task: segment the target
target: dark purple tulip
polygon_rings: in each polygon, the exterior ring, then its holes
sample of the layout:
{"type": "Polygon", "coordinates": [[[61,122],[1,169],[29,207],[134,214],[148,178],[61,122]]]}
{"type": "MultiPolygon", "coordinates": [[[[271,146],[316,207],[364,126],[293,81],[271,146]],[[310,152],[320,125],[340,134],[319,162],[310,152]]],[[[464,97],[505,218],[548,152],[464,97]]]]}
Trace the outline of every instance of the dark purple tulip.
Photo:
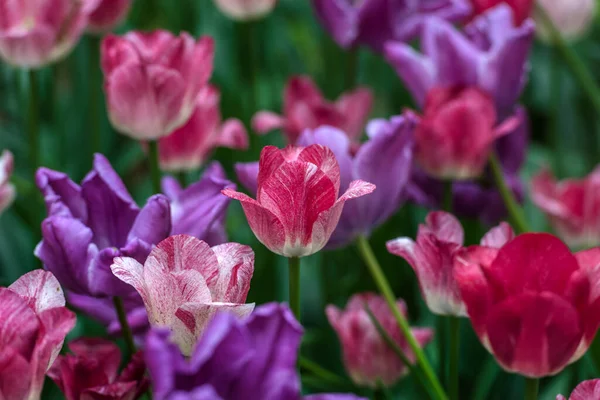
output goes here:
{"type": "MultiPolygon", "coordinates": [[[[185,399],[204,400],[301,400],[300,383],[296,368],[297,356],[302,332],[302,328],[287,307],[274,303],[259,306],[248,318],[242,320],[226,313],[216,315],[205,331],[189,360],[182,355],[176,345],[169,341],[169,331],[154,328],[147,336],[145,351],[147,366],[151,377],[155,400],[181,400],[185,399]]],[[[359,400],[357,396],[328,394],[303,397],[306,400],[359,400]]]]}
{"type": "Polygon", "coordinates": [[[224,189],[235,189],[237,185],[226,179],[225,172],[219,162],[213,162],[206,169],[199,181],[184,189],[180,185],[177,180],[171,177],[165,177],[162,181],[163,192],[168,196],[171,202],[172,230],[172,235],[181,234],[188,234],[206,242],[211,246],[221,244],[227,241],[225,229],[225,220],[227,208],[231,200],[220,192],[224,189]]]}
{"type": "Polygon", "coordinates": [[[377,51],[382,51],[385,43],[390,40],[407,42],[418,36],[424,21],[429,16],[437,16],[443,20],[454,21],[460,20],[470,14],[471,10],[470,2],[463,0],[365,0],[361,1],[351,0],[311,0],[318,18],[324,27],[342,48],[351,48],[357,45],[366,45],[377,51]]]}

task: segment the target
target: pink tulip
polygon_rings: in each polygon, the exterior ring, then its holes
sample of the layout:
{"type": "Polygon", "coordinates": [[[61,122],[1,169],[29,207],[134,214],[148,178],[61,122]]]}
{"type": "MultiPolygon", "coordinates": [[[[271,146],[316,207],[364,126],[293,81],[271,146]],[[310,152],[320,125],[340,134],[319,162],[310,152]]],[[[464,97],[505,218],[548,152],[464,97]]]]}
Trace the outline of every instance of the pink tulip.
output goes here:
{"type": "Polygon", "coordinates": [[[13,184],[10,183],[9,180],[12,174],[13,168],[13,156],[11,152],[5,149],[0,157],[0,214],[12,204],[16,195],[16,190],[13,184]]]}
{"type": "MultiPolygon", "coordinates": [[[[600,379],[594,379],[588,380],[582,382],[574,389],[569,398],[569,400],[600,400],[600,379]]],[[[563,395],[557,395],[556,400],[567,400],[563,395]]]]}
{"type": "Polygon", "coordinates": [[[81,0],[77,1],[69,0],[0,0],[0,57],[9,63],[19,67],[32,68],[38,68],[62,58],[68,54],[78,41],[88,22],[88,17],[97,5],[98,0],[81,0]]]}
{"type": "MultiPolygon", "coordinates": [[[[423,297],[427,305],[432,312],[439,315],[466,316],[466,311],[457,283],[454,278],[454,258],[463,248],[464,232],[459,220],[451,214],[440,211],[428,213],[425,224],[419,226],[416,242],[407,237],[398,238],[387,243],[388,251],[403,258],[411,265],[417,276],[423,297]]],[[[515,236],[509,224],[503,223],[488,232],[482,239],[481,244],[492,248],[499,248],[515,236]]]]}
{"type": "Polygon", "coordinates": [[[215,87],[208,85],[200,91],[197,98],[195,111],[187,123],[169,135],[160,139],[159,144],[160,163],[163,170],[170,171],[187,171],[196,169],[203,165],[216,147],[226,147],[234,149],[248,149],[248,139],[246,130],[241,121],[234,119],[229,119],[223,122],[219,108],[220,96],[219,90],[215,87]]]}
{"type": "Polygon", "coordinates": [[[232,19],[237,20],[244,21],[258,19],[264,16],[272,11],[278,0],[215,0],[214,2],[223,13],[232,19]]]}
{"type": "Polygon", "coordinates": [[[130,9],[133,0],[100,0],[97,6],[90,15],[87,30],[92,33],[102,34],[102,33],[110,31],[119,25],[126,17],[130,9]]]}
{"type": "Polygon", "coordinates": [[[111,268],[114,275],[137,290],[145,305],[151,325],[169,327],[172,331],[174,340],[185,355],[190,355],[193,348],[207,324],[217,311],[228,311],[240,316],[248,315],[254,309],[254,304],[243,304],[246,299],[254,269],[254,253],[250,247],[234,243],[228,243],[210,248],[205,242],[188,235],[174,235],[160,242],[152,251],[143,266],[133,258],[125,257],[116,257],[111,268]]]}
{"type": "Polygon", "coordinates": [[[359,143],[365,123],[373,104],[373,96],[371,90],[366,88],[360,88],[344,94],[334,102],[330,102],[325,99],[310,77],[304,76],[297,76],[289,80],[284,93],[284,104],[283,117],[269,111],[260,111],[254,117],[252,123],[253,129],[260,134],[264,134],[276,129],[282,129],[286,135],[289,144],[295,144],[301,133],[306,129],[314,129],[324,125],[336,127],[345,132],[354,143],[359,143]]]}
{"type": "Polygon", "coordinates": [[[313,145],[306,147],[287,146],[284,150],[269,145],[263,149],[260,156],[257,184],[257,199],[255,200],[244,194],[230,189],[224,189],[222,193],[241,202],[251,229],[260,241],[273,252],[288,257],[301,257],[315,253],[325,246],[338,223],[344,204],[347,200],[368,194],[375,190],[375,185],[359,180],[352,181],[347,191],[338,199],[340,187],[340,168],[332,150],[320,145],[313,145]]]}
{"type": "Polygon", "coordinates": [[[196,42],[189,34],[183,33],[177,37],[168,32],[159,30],[149,33],[131,32],[122,37],[110,35],[103,40],[101,49],[102,67],[105,77],[105,89],[110,120],[119,131],[139,140],[154,140],[169,134],[187,122],[195,108],[198,94],[208,81],[212,73],[214,50],[213,38],[204,37],[196,42]]]}
{"type": "MultiPolygon", "coordinates": [[[[408,368],[391,349],[381,336],[376,327],[372,322],[365,308],[367,306],[381,325],[401,349],[410,361],[414,362],[415,358],[391,311],[384,298],[371,293],[355,294],[350,299],[345,309],[341,310],[330,304],[326,309],[327,318],[339,337],[342,347],[345,367],[352,380],[358,385],[375,387],[380,379],[385,386],[391,386],[400,378],[408,372],[408,368]]],[[[433,330],[425,328],[413,328],[412,332],[420,346],[424,346],[433,339],[433,330]]],[[[403,314],[407,317],[406,305],[403,300],[398,300],[397,304],[403,314]]]]}
{"type": "Polygon", "coordinates": [[[75,314],[65,308],[65,299],[61,287],[52,273],[41,270],[35,270],[24,275],[8,288],[0,288],[0,399],[15,400],[36,400],[40,398],[46,372],[52,365],[62,347],[64,339],[75,323],[75,314]]]}

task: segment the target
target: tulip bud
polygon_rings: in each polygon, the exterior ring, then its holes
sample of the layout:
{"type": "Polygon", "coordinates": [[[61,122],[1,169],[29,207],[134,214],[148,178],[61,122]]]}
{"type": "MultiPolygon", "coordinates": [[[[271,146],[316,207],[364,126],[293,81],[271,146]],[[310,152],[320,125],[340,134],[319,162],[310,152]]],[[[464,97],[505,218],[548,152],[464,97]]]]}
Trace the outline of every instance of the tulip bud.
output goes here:
{"type": "Polygon", "coordinates": [[[11,152],[5,149],[0,157],[0,214],[12,204],[16,195],[16,190],[13,184],[10,183],[9,180],[12,174],[13,168],[13,156],[11,152]]]}
{"type": "Polygon", "coordinates": [[[105,32],[110,31],[119,25],[126,17],[130,9],[133,0],[100,0],[99,4],[90,15],[87,30],[89,32],[97,34],[101,34],[105,32]]]}
{"type": "MultiPolygon", "coordinates": [[[[597,4],[597,0],[539,0],[539,7],[542,7],[552,22],[561,34],[567,39],[574,40],[584,35],[591,25],[594,19],[597,4]]],[[[550,32],[535,11],[533,15],[536,22],[536,33],[543,41],[551,41],[550,32]]]]}
{"type": "Polygon", "coordinates": [[[214,2],[221,12],[230,18],[235,20],[244,21],[259,19],[260,18],[271,12],[276,5],[277,0],[215,0],[214,2]]]}

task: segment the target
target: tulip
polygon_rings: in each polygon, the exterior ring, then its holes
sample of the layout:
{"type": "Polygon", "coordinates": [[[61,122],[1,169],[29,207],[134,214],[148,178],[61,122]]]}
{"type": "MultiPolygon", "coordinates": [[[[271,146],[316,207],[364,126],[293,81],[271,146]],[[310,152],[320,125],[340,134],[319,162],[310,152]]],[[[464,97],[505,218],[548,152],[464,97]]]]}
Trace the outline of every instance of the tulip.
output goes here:
{"type": "Polygon", "coordinates": [[[557,182],[550,171],[545,169],[533,177],[531,186],[532,198],[534,204],[543,210],[550,220],[559,237],[573,248],[582,248],[600,245],[600,166],[583,179],[567,179],[557,182]]]}
{"type": "Polygon", "coordinates": [[[11,152],[5,149],[0,156],[0,214],[10,206],[16,197],[16,190],[14,185],[9,182],[11,176],[13,171],[13,156],[11,152]]]}
{"type": "Polygon", "coordinates": [[[312,145],[304,148],[291,146],[281,149],[271,146],[265,147],[261,152],[257,185],[257,201],[244,194],[230,189],[223,190],[223,194],[241,202],[251,229],[260,241],[273,252],[290,258],[306,256],[317,252],[325,246],[337,225],[346,201],[371,193],[376,188],[373,184],[359,180],[350,182],[348,189],[342,196],[338,198],[341,180],[340,168],[333,152],[322,145],[312,145]]]}
{"type": "Polygon", "coordinates": [[[59,356],[53,366],[48,372],[48,376],[53,380],[63,393],[67,400],[89,400],[93,399],[112,400],[132,400],[140,398],[147,389],[149,381],[144,376],[146,370],[142,352],[137,352],[119,376],[118,371],[121,360],[121,353],[119,347],[112,342],[103,339],[81,338],[70,342],[68,346],[72,354],[63,355],[59,356]]]}
{"type": "Polygon", "coordinates": [[[264,134],[276,129],[282,129],[285,134],[289,144],[295,144],[300,134],[306,129],[314,129],[324,125],[336,127],[345,132],[353,142],[358,143],[364,127],[365,122],[371,110],[373,103],[373,95],[370,89],[362,87],[358,88],[351,92],[345,93],[334,102],[330,102],[325,99],[310,77],[304,76],[297,76],[290,79],[284,91],[284,98],[283,117],[269,111],[260,111],[253,117],[252,126],[257,133],[264,134]]]}
{"type": "Polygon", "coordinates": [[[60,0],[28,1],[0,0],[0,58],[17,67],[30,68],[38,68],[59,60],[66,56],[75,46],[86,27],[90,15],[97,6],[98,0],[60,0]]]}
{"type": "Polygon", "coordinates": [[[297,400],[361,400],[357,397],[350,395],[325,395],[301,396],[300,380],[296,368],[297,357],[302,333],[302,328],[287,308],[278,304],[272,303],[258,307],[247,319],[238,319],[227,313],[218,313],[208,326],[189,359],[184,358],[177,347],[169,339],[169,331],[153,328],[146,338],[145,348],[146,361],[152,382],[153,398],[159,400],[192,398],[196,399],[297,400]]]}
{"type": "Polygon", "coordinates": [[[174,172],[181,171],[188,171],[196,169],[203,165],[216,147],[228,147],[234,149],[248,149],[248,139],[246,131],[240,120],[230,119],[222,122],[219,108],[220,94],[217,88],[208,85],[201,89],[197,97],[195,110],[188,122],[169,135],[160,139],[159,144],[159,152],[161,169],[174,172]]]}
{"type": "MultiPolygon", "coordinates": [[[[437,315],[466,316],[465,306],[459,290],[458,284],[454,277],[454,259],[463,248],[464,232],[460,222],[451,214],[440,211],[429,213],[424,224],[419,226],[416,241],[406,237],[398,238],[387,242],[387,248],[389,252],[405,259],[416,273],[424,300],[431,311],[437,315]]],[[[499,248],[515,236],[509,224],[504,223],[489,231],[482,239],[481,245],[493,248],[499,248]]]]}
{"type": "Polygon", "coordinates": [[[600,324],[599,297],[594,287],[600,276],[600,248],[572,254],[566,245],[554,236],[544,233],[527,233],[516,237],[498,249],[484,245],[467,248],[455,257],[455,268],[454,275],[473,327],[483,345],[506,371],[518,373],[527,377],[536,378],[557,374],[569,364],[579,359],[588,349],[600,324]]]}
{"type": "Polygon", "coordinates": [[[137,140],[155,140],[168,135],[188,121],[195,108],[198,94],[208,81],[212,73],[214,50],[213,38],[204,37],[197,41],[185,32],[177,37],[165,31],[160,30],[149,33],[131,32],[122,37],[110,35],[103,40],[101,48],[102,69],[105,77],[105,90],[110,120],[117,130],[137,140]]]}
{"type": "MultiPolygon", "coordinates": [[[[596,0],[539,0],[539,7],[542,7],[554,25],[566,40],[576,40],[585,34],[593,23],[597,5],[596,0]]],[[[551,41],[551,36],[543,21],[535,10],[533,16],[536,23],[536,34],[542,39],[546,41],[551,41]]]]}
{"type": "Polygon", "coordinates": [[[173,333],[173,339],[185,355],[190,355],[193,347],[204,330],[208,322],[217,311],[224,310],[234,313],[239,316],[247,316],[253,309],[255,304],[243,304],[246,299],[254,269],[254,254],[250,247],[234,243],[228,243],[210,248],[205,242],[188,235],[174,235],[160,242],[152,251],[143,265],[133,258],[125,257],[116,257],[111,268],[114,275],[119,279],[132,286],[142,297],[151,325],[168,327],[173,333]]]}
{"type": "Polygon", "coordinates": [[[529,19],[518,26],[513,25],[511,10],[505,3],[485,12],[465,27],[464,33],[457,31],[453,25],[438,18],[430,18],[424,24],[421,37],[422,54],[413,49],[410,45],[398,42],[389,42],[385,48],[385,55],[411,93],[416,102],[421,106],[425,103],[427,95],[433,87],[447,87],[456,85],[476,87],[488,93],[494,100],[499,121],[514,113],[515,105],[525,85],[527,76],[527,60],[534,33],[534,23],[529,19]]]}
{"type": "Polygon", "coordinates": [[[51,366],[59,353],[66,335],[75,325],[75,314],[66,309],[64,295],[57,279],[49,271],[35,270],[24,275],[8,288],[0,288],[0,359],[0,398],[14,400],[36,400],[40,398],[46,372],[51,366]]]}
{"type": "Polygon", "coordinates": [[[235,20],[244,21],[259,19],[260,18],[271,12],[276,5],[277,0],[215,0],[214,2],[221,12],[230,18],[235,20]]]}
{"type": "MultiPolygon", "coordinates": [[[[355,294],[350,299],[345,309],[341,310],[333,305],[327,306],[326,310],[327,318],[339,337],[343,351],[345,368],[352,379],[357,385],[369,386],[375,388],[380,380],[386,386],[391,386],[400,378],[408,373],[408,368],[389,347],[372,322],[366,308],[367,306],[380,324],[413,364],[415,358],[391,311],[384,298],[371,293],[355,294]]],[[[433,339],[433,330],[425,328],[417,328],[411,330],[417,342],[422,348],[433,339]]],[[[397,305],[406,318],[407,314],[406,305],[403,300],[398,300],[397,305]]]]}
{"type": "Polygon", "coordinates": [[[312,0],[313,7],[320,22],[340,47],[348,49],[360,45],[367,45],[376,51],[381,52],[386,41],[392,40],[408,42],[418,36],[424,22],[429,16],[436,16],[445,20],[456,22],[469,15],[471,8],[467,0],[443,0],[434,2],[401,0],[400,1],[380,0],[365,0],[361,1],[345,0],[312,0]]]}
{"type": "Polygon", "coordinates": [[[100,0],[97,6],[90,15],[87,30],[92,33],[99,34],[110,31],[124,21],[131,7],[132,0],[100,0]]]}
{"type": "Polygon", "coordinates": [[[163,192],[168,196],[171,206],[172,228],[171,234],[185,234],[193,236],[206,242],[211,246],[224,243],[227,239],[225,228],[225,218],[230,199],[222,195],[221,191],[225,189],[235,189],[236,185],[227,179],[222,166],[217,162],[213,162],[206,169],[200,180],[183,189],[175,178],[169,177],[163,178],[162,182],[163,192]]]}
{"type": "Polygon", "coordinates": [[[532,0],[471,0],[473,7],[473,15],[479,15],[484,13],[488,10],[500,4],[507,4],[511,9],[513,13],[513,17],[516,24],[519,25],[529,17],[533,9],[534,1],[532,0]]]}
{"type": "MultiPolygon", "coordinates": [[[[569,398],[569,400],[600,400],[600,379],[594,379],[588,380],[582,382],[574,389],[569,398]]],[[[567,400],[563,395],[557,395],[556,400],[567,400]]]]}

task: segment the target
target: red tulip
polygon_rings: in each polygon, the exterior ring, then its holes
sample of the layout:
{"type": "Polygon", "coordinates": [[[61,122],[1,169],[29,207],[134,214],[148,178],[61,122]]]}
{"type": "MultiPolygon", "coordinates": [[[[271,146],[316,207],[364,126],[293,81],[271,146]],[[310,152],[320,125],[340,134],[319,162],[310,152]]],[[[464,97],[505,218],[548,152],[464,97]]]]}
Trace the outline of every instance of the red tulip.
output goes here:
{"type": "Polygon", "coordinates": [[[284,150],[269,145],[263,149],[260,156],[257,186],[257,199],[255,200],[244,194],[230,189],[222,190],[223,194],[234,199],[240,200],[250,226],[257,238],[273,252],[288,257],[300,257],[315,253],[325,246],[338,223],[345,201],[371,193],[375,189],[375,185],[359,180],[351,182],[347,191],[338,199],[340,187],[340,168],[332,150],[320,145],[313,145],[306,147],[287,146],[284,150]]]}
{"type": "Polygon", "coordinates": [[[478,15],[483,13],[487,10],[493,8],[499,4],[504,3],[510,6],[513,12],[513,17],[516,24],[521,25],[530,15],[532,11],[534,2],[533,0],[471,0],[472,5],[473,7],[474,15],[478,15]]]}
{"type": "MultiPolygon", "coordinates": [[[[582,382],[574,389],[569,398],[569,400],[600,400],[600,379],[594,379],[588,380],[582,382]]],[[[563,395],[557,395],[556,400],[567,400],[563,395]]]]}
{"type": "Polygon", "coordinates": [[[542,233],[528,233],[516,237],[499,249],[482,246],[474,246],[466,249],[455,258],[455,277],[474,329],[483,345],[492,353],[500,365],[508,371],[535,378],[556,374],[583,355],[593,340],[600,322],[600,294],[596,288],[600,275],[600,247],[573,255],[566,245],[553,235],[542,233]]]}
{"type": "Polygon", "coordinates": [[[118,26],[126,17],[130,9],[133,0],[100,0],[97,6],[90,15],[87,29],[89,32],[102,34],[103,33],[111,30],[118,26]]]}

